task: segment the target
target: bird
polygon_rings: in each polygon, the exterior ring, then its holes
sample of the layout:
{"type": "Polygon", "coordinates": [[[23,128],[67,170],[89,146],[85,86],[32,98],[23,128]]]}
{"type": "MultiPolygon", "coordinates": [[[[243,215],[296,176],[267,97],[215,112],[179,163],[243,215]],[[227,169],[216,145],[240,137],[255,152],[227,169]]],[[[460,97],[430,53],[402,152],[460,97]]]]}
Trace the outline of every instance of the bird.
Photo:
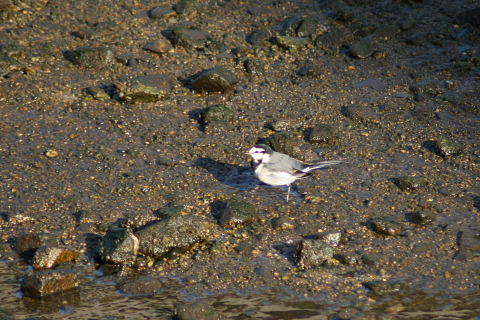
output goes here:
{"type": "Polygon", "coordinates": [[[273,151],[273,149],[267,145],[263,144],[257,144],[246,153],[253,158],[252,165],[255,175],[260,181],[268,185],[275,186],[288,186],[287,196],[286,201],[288,202],[292,183],[297,180],[305,177],[309,175],[314,171],[323,168],[346,162],[342,160],[336,160],[316,162],[308,164],[282,153],[273,151]]]}

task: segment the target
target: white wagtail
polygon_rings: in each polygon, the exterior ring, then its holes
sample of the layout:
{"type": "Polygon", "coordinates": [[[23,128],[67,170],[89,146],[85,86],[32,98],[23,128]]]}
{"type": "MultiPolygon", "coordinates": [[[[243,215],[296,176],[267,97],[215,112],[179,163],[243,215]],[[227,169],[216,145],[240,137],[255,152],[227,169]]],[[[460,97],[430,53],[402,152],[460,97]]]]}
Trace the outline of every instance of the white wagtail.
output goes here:
{"type": "Polygon", "coordinates": [[[250,149],[247,153],[253,158],[252,166],[253,166],[256,177],[263,183],[274,186],[280,186],[284,185],[288,186],[287,201],[288,203],[291,186],[292,183],[298,179],[308,176],[315,170],[345,162],[336,160],[317,162],[310,164],[308,164],[282,153],[273,151],[270,147],[264,144],[258,144],[250,149]]]}

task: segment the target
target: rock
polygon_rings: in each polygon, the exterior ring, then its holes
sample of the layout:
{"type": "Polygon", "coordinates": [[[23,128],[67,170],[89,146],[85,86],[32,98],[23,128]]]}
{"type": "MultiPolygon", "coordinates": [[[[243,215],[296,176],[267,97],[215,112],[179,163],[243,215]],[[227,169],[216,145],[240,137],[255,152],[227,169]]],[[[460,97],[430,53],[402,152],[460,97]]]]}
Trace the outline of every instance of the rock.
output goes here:
{"type": "Polygon", "coordinates": [[[284,153],[296,158],[302,159],[305,156],[300,147],[303,143],[303,142],[296,134],[290,131],[281,131],[273,134],[268,138],[268,143],[275,151],[284,153]]]}
{"type": "Polygon", "coordinates": [[[373,253],[371,254],[363,254],[361,257],[362,262],[366,265],[370,266],[374,266],[378,264],[381,258],[381,256],[382,255],[373,253]]]}
{"type": "Polygon", "coordinates": [[[457,236],[458,240],[459,251],[468,258],[472,256],[478,256],[480,253],[480,226],[472,226],[471,228],[460,231],[457,236]]]}
{"type": "Polygon", "coordinates": [[[181,0],[173,6],[173,9],[179,14],[190,14],[194,12],[195,12],[199,5],[198,0],[181,0]]]}
{"type": "Polygon", "coordinates": [[[278,217],[280,218],[276,218],[272,219],[271,223],[273,228],[275,229],[286,230],[292,230],[295,228],[295,224],[294,221],[285,217],[278,217]]]}
{"type": "Polygon", "coordinates": [[[222,227],[232,229],[236,228],[241,225],[243,226],[249,224],[250,224],[258,219],[257,210],[255,206],[249,202],[241,199],[236,198],[232,198],[225,201],[222,206],[219,206],[218,211],[215,215],[217,216],[219,223],[222,227]]]}
{"type": "Polygon", "coordinates": [[[296,50],[306,46],[309,42],[308,38],[299,37],[283,36],[277,36],[272,39],[273,43],[282,48],[286,50],[296,50]]]}
{"type": "Polygon", "coordinates": [[[212,240],[217,236],[218,229],[216,224],[201,216],[175,214],[164,219],[156,223],[147,226],[135,233],[140,242],[139,247],[139,252],[145,255],[157,258],[160,258],[175,248],[183,248],[192,246],[196,242],[212,240]]]}
{"type": "Polygon", "coordinates": [[[267,127],[270,129],[278,132],[287,131],[298,127],[298,123],[296,123],[296,119],[278,119],[278,120],[271,121],[273,122],[267,124],[267,127]]]}
{"type": "Polygon", "coordinates": [[[101,101],[106,101],[111,99],[110,95],[101,87],[89,87],[85,89],[85,92],[90,95],[95,99],[101,101]]]}
{"type": "Polygon", "coordinates": [[[383,41],[391,39],[396,35],[398,34],[400,30],[398,26],[394,24],[387,24],[381,26],[377,28],[373,34],[373,38],[376,40],[383,40],[383,41]]]}
{"type": "Polygon", "coordinates": [[[183,27],[179,27],[172,30],[172,41],[175,47],[179,47],[177,46],[183,47],[187,49],[203,49],[208,47],[213,41],[213,39],[209,33],[201,30],[190,28],[183,27]]]}
{"type": "Polygon", "coordinates": [[[336,260],[345,265],[353,265],[357,264],[359,260],[357,255],[352,253],[342,253],[338,254],[335,254],[334,257],[336,260]]]}
{"type": "Polygon", "coordinates": [[[50,270],[45,271],[36,271],[23,277],[22,290],[25,296],[34,297],[42,297],[56,293],[63,292],[77,287],[81,284],[79,278],[76,273],[68,271],[50,270]]]}
{"type": "Polygon", "coordinates": [[[426,185],[427,183],[426,179],[420,176],[399,176],[401,177],[393,178],[392,180],[395,185],[401,190],[404,191],[411,190],[415,190],[422,187],[426,185]]]}
{"type": "Polygon", "coordinates": [[[79,254],[78,252],[69,250],[65,248],[44,246],[40,246],[37,250],[34,255],[32,264],[34,268],[38,270],[43,269],[47,269],[52,268],[63,263],[74,261],[78,258],[79,254]]]}
{"type": "Polygon", "coordinates": [[[139,248],[139,240],[129,229],[125,228],[117,227],[116,225],[112,225],[109,229],[103,240],[103,250],[102,257],[104,261],[110,262],[116,264],[126,264],[134,262],[136,258],[139,248]]]}
{"type": "Polygon", "coordinates": [[[354,121],[358,122],[369,123],[369,122],[374,123],[379,123],[380,121],[379,117],[375,110],[371,107],[366,107],[355,105],[351,105],[353,106],[348,106],[342,107],[341,111],[343,115],[349,118],[354,121]]]}
{"type": "Polygon", "coordinates": [[[350,47],[350,55],[355,58],[360,59],[364,59],[370,57],[375,52],[375,48],[373,46],[373,42],[371,38],[363,38],[352,43],[350,47]]]}
{"type": "Polygon", "coordinates": [[[418,211],[412,212],[407,215],[408,220],[418,225],[425,225],[430,224],[434,221],[435,221],[436,217],[433,211],[427,209],[423,209],[418,211]]]}
{"type": "Polygon", "coordinates": [[[475,27],[480,28],[480,7],[479,7],[477,8],[476,8],[461,12],[457,17],[456,19],[457,23],[464,24],[470,24],[475,27]]]}
{"type": "Polygon", "coordinates": [[[330,246],[327,242],[319,239],[306,239],[297,243],[295,250],[296,252],[295,256],[298,267],[303,270],[312,269],[320,266],[329,260],[334,257],[334,248],[330,246]]]}
{"type": "Polygon", "coordinates": [[[245,69],[249,74],[253,74],[258,75],[263,74],[265,70],[265,65],[262,60],[253,58],[249,58],[245,60],[243,65],[245,69]]]}
{"type": "Polygon", "coordinates": [[[433,102],[429,101],[430,102],[423,102],[417,103],[413,111],[412,110],[412,115],[418,119],[423,120],[427,120],[432,118],[435,114],[436,106],[433,102]]]}
{"type": "Polygon", "coordinates": [[[417,101],[418,99],[419,101],[418,96],[424,95],[437,96],[441,95],[445,93],[446,85],[447,84],[443,81],[435,79],[426,79],[421,81],[420,81],[413,84],[409,88],[412,93],[417,96],[417,101]]]}
{"type": "Polygon", "coordinates": [[[120,284],[119,289],[123,294],[130,296],[152,296],[161,294],[172,289],[180,286],[178,282],[172,279],[154,277],[153,278],[151,274],[146,276],[140,276],[133,279],[129,279],[125,282],[120,284]]]}
{"type": "Polygon", "coordinates": [[[163,38],[148,42],[143,48],[145,50],[160,54],[171,52],[173,48],[172,44],[167,39],[163,38]]]}
{"type": "Polygon", "coordinates": [[[371,219],[370,222],[373,231],[380,234],[385,235],[395,236],[399,235],[403,231],[403,227],[398,218],[390,216],[383,216],[381,217],[376,217],[371,219]]]}
{"type": "Polygon", "coordinates": [[[109,49],[105,47],[83,47],[72,51],[65,51],[64,55],[66,59],[73,63],[75,65],[86,68],[99,68],[107,66],[112,65],[114,61],[114,56],[113,52],[109,49]]]}
{"type": "Polygon", "coordinates": [[[264,45],[268,43],[272,35],[269,29],[263,28],[262,29],[258,29],[254,30],[246,37],[246,41],[255,46],[257,46],[264,45]]]}
{"type": "Polygon", "coordinates": [[[192,88],[197,91],[216,92],[225,92],[231,90],[238,81],[237,76],[233,72],[226,68],[221,66],[218,66],[213,68],[205,70],[194,76],[194,80],[191,84],[192,88]]]}
{"type": "Polygon", "coordinates": [[[342,237],[342,233],[340,232],[327,232],[325,233],[324,233],[317,235],[317,239],[324,241],[324,242],[333,247],[337,247],[339,245],[343,238],[342,237]]]}
{"type": "Polygon", "coordinates": [[[229,108],[222,104],[217,104],[208,107],[204,109],[201,113],[201,120],[202,124],[206,125],[210,123],[221,122],[229,123],[234,120],[235,113],[229,108]]]}
{"type": "Polygon", "coordinates": [[[35,252],[40,246],[44,244],[44,240],[38,234],[34,233],[29,233],[18,236],[15,240],[15,249],[17,253],[21,255],[25,260],[29,261],[33,256],[35,252]]]}
{"type": "Polygon", "coordinates": [[[177,13],[169,7],[165,6],[159,6],[153,8],[148,12],[148,16],[153,19],[168,19],[176,15],[177,13]]]}
{"type": "Polygon", "coordinates": [[[464,148],[464,146],[460,143],[446,138],[442,138],[442,139],[435,141],[434,140],[433,146],[434,152],[443,157],[457,156],[461,154],[464,148]]]}
{"type": "Polygon", "coordinates": [[[318,33],[319,24],[317,20],[313,18],[309,17],[296,16],[292,16],[283,22],[281,28],[281,32],[280,32],[282,36],[301,37],[310,37],[318,33]]]}
{"type": "Polygon", "coordinates": [[[309,77],[323,78],[324,74],[325,74],[324,69],[322,64],[318,63],[318,61],[306,60],[301,65],[298,69],[297,68],[296,74],[302,77],[308,76],[309,77]]]}
{"type": "Polygon", "coordinates": [[[336,129],[333,125],[325,124],[319,124],[317,125],[306,132],[307,140],[307,141],[311,143],[324,144],[332,143],[337,137],[337,134],[336,129]]]}
{"type": "Polygon", "coordinates": [[[192,303],[181,304],[176,306],[176,319],[181,320],[221,320],[226,319],[218,313],[208,304],[201,302],[196,302],[192,303]]]}
{"type": "Polygon", "coordinates": [[[371,290],[374,295],[382,296],[383,295],[389,295],[400,292],[400,291],[404,289],[404,285],[403,284],[399,282],[387,281],[368,281],[370,282],[365,282],[364,285],[367,289],[371,290]]]}
{"type": "Polygon", "coordinates": [[[343,31],[336,29],[334,29],[329,32],[322,34],[315,39],[315,47],[324,51],[330,55],[337,55],[340,53],[340,49],[344,43],[350,41],[351,36],[349,36],[343,31]]]}
{"type": "Polygon", "coordinates": [[[126,81],[126,82],[119,84],[120,97],[126,101],[132,103],[155,102],[166,97],[174,87],[176,80],[172,75],[157,74],[155,75],[140,76],[126,81]]]}

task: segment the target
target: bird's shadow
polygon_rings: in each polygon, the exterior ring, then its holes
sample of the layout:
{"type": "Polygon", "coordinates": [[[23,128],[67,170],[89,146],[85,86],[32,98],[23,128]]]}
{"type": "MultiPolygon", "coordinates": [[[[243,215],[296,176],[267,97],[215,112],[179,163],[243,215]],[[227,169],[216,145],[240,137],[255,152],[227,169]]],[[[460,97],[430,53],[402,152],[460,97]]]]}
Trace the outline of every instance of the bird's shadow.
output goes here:
{"type": "Polygon", "coordinates": [[[205,157],[197,159],[194,163],[194,165],[205,169],[215,177],[218,181],[227,186],[241,190],[249,190],[255,188],[259,182],[255,176],[251,168],[246,166],[241,166],[224,163],[214,160],[210,158],[205,157]]]}

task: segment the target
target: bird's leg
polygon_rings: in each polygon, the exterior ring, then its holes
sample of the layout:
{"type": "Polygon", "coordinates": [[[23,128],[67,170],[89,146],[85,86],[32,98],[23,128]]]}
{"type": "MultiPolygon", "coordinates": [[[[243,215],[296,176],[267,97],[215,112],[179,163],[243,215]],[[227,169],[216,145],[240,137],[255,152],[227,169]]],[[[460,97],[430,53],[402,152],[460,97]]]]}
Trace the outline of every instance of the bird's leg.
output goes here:
{"type": "Polygon", "coordinates": [[[291,186],[289,183],[288,188],[286,202],[288,202],[289,201],[289,197],[291,186]]]}

